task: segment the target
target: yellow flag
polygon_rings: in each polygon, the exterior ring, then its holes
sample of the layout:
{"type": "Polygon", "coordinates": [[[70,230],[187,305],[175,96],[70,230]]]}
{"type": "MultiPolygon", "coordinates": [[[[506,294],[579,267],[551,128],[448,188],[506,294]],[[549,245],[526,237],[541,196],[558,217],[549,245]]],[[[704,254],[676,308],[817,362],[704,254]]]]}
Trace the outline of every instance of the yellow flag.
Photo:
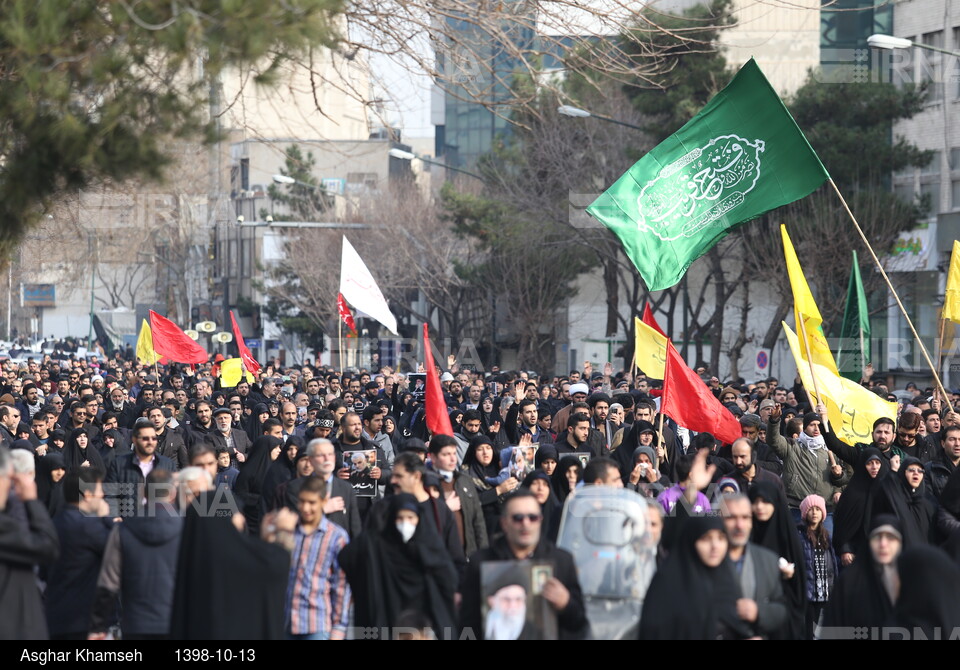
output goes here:
{"type": "Polygon", "coordinates": [[[656,379],[664,379],[665,369],[667,338],[662,335],[635,316],[635,324],[636,338],[635,342],[636,364],[647,376],[656,379]]]}
{"type": "Polygon", "coordinates": [[[960,242],[954,240],[953,247],[947,280],[942,318],[947,319],[956,323],[960,323],[960,242]]]}
{"type": "MultiPolygon", "coordinates": [[[[235,387],[241,381],[243,374],[241,358],[231,358],[220,361],[220,372],[221,386],[229,388],[235,387]]],[[[254,379],[252,374],[247,371],[247,381],[252,384],[254,379]]]]}
{"type": "MultiPolygon", "coordinates": [[[[795,317],[797,332],[809,345],[810,357],[814,363],[824,366],[835,375],[839,375],[835,360],[822,330],[822,319],[801,268],[797,255],[787,232],[785,225],[781,225],[781,230],[787,269],[795,304],[795,317]]],[[[806,344],[801,341],[802,360],[807,360],[806,344]]]]}
{"type": "Polygon", "coordinates": [[[138,337],[136,347],[136,355],[140,360],[141,364],[146,366],[153,365],[162,357],[155,352],[153,344],[152,331],[147,320],[144,318],[138,337]]]}
{"type": "Polygon", "coordinates": [[[845,443],[853,445],[859,442],[868,443],[872,442],[872,425],[879,417],[887,417],[895,421],[897,417],[897,405],[887,401],[855,382],[837,375],[824,366],[814,363],[811,376],[811,367],[802,355],[801,344],[797,336],[787,324],[782,322],[782,326],[786,335],[804,387],[809,395],[814,398],[814,379],[822,397],[820,401],[826,408],[831,430],[845,443]]]}

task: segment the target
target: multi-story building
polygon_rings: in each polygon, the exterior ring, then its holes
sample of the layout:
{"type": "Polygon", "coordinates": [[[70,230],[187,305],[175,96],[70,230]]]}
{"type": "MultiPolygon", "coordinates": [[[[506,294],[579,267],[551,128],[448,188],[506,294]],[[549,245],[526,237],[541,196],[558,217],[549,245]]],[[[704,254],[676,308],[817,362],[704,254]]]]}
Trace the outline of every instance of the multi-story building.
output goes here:
{"type": "MultiPolygon", "coordinates": [[[[893,189],[904,199],[919,197],[926,207],[926,218],[917,229],[902,236],[893,270],[898,289],[929,352],[935,357],[939,338],[939,316],[953,241],[960,238],[960,118],[960,58],[917,47],[908,49],[873,53],[873,59],[889,59],[889,77],[897,85],[926,84],[929,93],[925,108],[913,118],[896,123],[893,134],[934,153],[931,161],[924,167],[903,171],[893,176],[893,189]]],[[[894,4],[893,35],[927,46],[960,53],[960,9],[943,0],[910,0],[894,4]]],[[[898,308],[892,303],[887,311],[886,324],[891,337],[903,343],[887,353],[887,366],[908,378],[912,375],[928,379],[929,371],[898,308]]],[[[960,372],[950,370],[960,362],[960,353],[952,326],[948,324],[942,371],[945,383],[956,385],[960,372]]]]}

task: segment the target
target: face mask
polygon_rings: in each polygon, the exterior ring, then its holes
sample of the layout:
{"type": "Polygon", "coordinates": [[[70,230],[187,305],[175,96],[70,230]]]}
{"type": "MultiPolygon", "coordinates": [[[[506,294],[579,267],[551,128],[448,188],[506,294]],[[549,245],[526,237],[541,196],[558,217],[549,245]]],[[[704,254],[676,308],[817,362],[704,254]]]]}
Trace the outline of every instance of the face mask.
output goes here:
{"type": "Polygon", "coordinates": [[[397,522],[396,527],[402,538],[404,543],[408,543],[413,536],[416,530],[416,524],[408,521],[403,522],[397,522]]]}
{"type": "Polygon", "coordinates": [[[284,394],[288,395],[292,395],[294,390],[292,386],[283,386],[282,389],[284,394]]]}

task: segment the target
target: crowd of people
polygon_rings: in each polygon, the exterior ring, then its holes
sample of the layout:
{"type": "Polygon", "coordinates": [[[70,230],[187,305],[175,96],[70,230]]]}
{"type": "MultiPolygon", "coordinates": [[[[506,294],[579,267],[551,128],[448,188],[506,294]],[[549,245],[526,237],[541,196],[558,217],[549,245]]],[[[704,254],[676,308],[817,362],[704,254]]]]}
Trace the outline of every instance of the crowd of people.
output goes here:
{"type": "MultiPolygon", "coordinates": [[[[390,367],[341,371],[326,366],[269,364],[228,389],[221,384],[218,365],[146,367],[124,358],[40,356],[3,364],[0,385],[0,637],[7,639],[258,639],[591,638],[590,603],[572,554],[557,546],[565,506],[586,487],[629,489],[644,503],[646,545],[656,570],[647,588],[625,585],[624,599],[646,590],[633,633],[643,639],[773,639],[852,638],[860,631],[904,630],[909,638],[960,635],[960,418],[947,399],[909,384],[897,420],[877,419],[869,443],[848,445],[835,435],[823,406],[813,405],[797,379],[789,388],[776,379],[721,382],[701,367],[703,382],[740,422],[742,437],[728,444],[677,425],[659,412],[660,383],[629,371],[581,369],[558,377],[511,371],[461,370],[453,358],[438,373],[453,434],[429,434],[421,383],[390,367]]],[[[863,382],[885,398],[890,391],[880,379],[863,382]]]]}

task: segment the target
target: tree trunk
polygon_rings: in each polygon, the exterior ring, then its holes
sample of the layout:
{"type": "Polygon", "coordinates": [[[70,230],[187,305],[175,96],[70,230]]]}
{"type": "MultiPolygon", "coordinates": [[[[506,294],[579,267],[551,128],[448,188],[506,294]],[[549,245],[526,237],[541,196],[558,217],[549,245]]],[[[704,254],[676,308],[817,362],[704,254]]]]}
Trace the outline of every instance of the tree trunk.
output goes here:
{"type": "Polygon", "coordinates": [[[603,265],[603,278],[606,296],[607,310],[606,326],[605,333],[606,337],[614,337],[618,329],[619,301],[619,285],[617,269],[615,262],[610,259],[602,259],[603,265]]]}
{"type": "Polygon", "coordinates": [[[749,296],[749,290],[750,282],[746,280],[743,284],[743,303],[737,338],[731,345],[729,352],[731,367],[729,377],[733,379],[741,376],[739,370],[739,361],[743,348],[748,342],[747,331],[748,315],[750,307],[749,296]]]}
{"type": "Polygon", "coordinates": [[[781,323],[789,313],[792,300],[782,296],[774,318],[771,322],[764,336],[762,346],[766,349],[773,349],[782,331],[781,323]]]}
{"type": "Polygon", "coordinates": [[[715,311],[712,317],[711,340],[712,346],[711,350],[710,373],[719,377],[719,367],[724,321],[724,311],[728,295],[722,267],[722,257],[715,246],[708,254],[714,283],[715,301],[715,311]]]}

